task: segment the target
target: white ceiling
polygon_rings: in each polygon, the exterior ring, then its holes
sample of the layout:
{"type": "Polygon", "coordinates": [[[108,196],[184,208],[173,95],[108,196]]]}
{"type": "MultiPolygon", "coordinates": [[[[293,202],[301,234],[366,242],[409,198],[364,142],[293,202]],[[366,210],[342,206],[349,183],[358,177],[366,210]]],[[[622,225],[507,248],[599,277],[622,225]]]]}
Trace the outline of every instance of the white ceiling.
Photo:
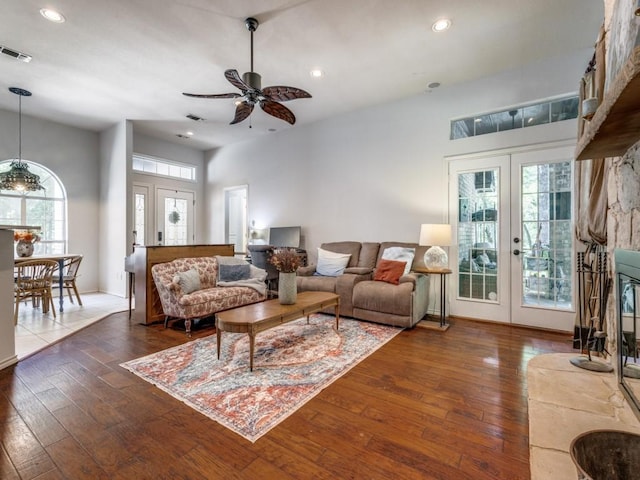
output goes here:
{"type": "Polygon", "coordinates": [[[33,96],[23,101],[23,113],[97,131],[125,119],[134,120],[135,131],[205,149],[296,126],[360,108],[426,92],[430,82],[441,82],[441,88],[487,76],[547,57],[592,47],[604,14],[603,0],[132,0],[9,0],[3,0],[0,12],[0,44],[33,56],[28,64],[0,54],[0,108],[17,112],[19,99],[7,90],[13,85],[33,92],[33,96]],[[224,69],[235,68],[242,74],[250,69],[250,35],[243,23],[251,15],[261,22],[254,36],[254,70],[262,75],[262,86],[285,85],[306,89],[314,97],[287,102],[299,121],[292,127],[256,108],[249,120],[230,126],[235,107],[231,99],[193,99],[180,93],[224,93],[237,91],[223,76],[224,69]],[[65,24],[53,24],[38,14],[43,6],[56,8],[66,16],[65,24]],[[430,25],[442,16],[452,19],[451,30],[434,34],[430,25]],[[326,75],[318,80],[309,75],[312,68],[321,68],[326,75]],[[202,123],[184,118],[189,112],[207,119],[202,123]],[[194,137],[184,141],[175,136],[193,130],[194,137]]]}

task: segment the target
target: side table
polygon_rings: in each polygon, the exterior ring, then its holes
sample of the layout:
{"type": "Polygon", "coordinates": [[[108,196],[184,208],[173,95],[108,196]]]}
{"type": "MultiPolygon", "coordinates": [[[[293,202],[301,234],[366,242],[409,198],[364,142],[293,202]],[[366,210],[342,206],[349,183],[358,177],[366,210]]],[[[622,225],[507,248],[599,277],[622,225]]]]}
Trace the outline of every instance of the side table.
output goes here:
{"type": "Polygon", "coordinates": [[[442,331],[446,331],[450,325],[446,321],[446,276],[451,274],[453,270],[446,268],[416,268],[412,270],[417,273],[421,273],[429,275],[439,275],[440,279],[440,315],[439,322],[435,322],[427,319],[421,321],[426,328],[436,329],[442,331]]]}

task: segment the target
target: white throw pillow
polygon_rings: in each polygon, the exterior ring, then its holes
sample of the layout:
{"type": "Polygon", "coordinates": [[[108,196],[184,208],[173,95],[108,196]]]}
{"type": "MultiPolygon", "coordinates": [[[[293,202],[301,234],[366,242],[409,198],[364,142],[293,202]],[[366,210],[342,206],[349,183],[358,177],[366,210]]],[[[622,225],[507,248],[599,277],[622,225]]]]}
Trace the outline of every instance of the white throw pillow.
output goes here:
{"type": "Polygon", "coordinates": [[[335,277],[341,275],[344,271],[350,259],[351,254],[341,254],[318,248],[318,259],[316,268],[316,272],[318,275],[335,277]]]}
{"type": "Polygon", "coordinates": [[[173,277],[173,282],[179,284],[184,294],[188,294],[201,289],[199,274],[197,270],[192,268],[192,269],[183,272],[179,272],[173,277]]]}
{"type": "Polygon", "coordinates": [[[406,262],[404,273],[404,275],[409,274],[414,259],[415,253],[415,248],[405,247],[389,247],[384,250],[382,255],[382,259],[399,261],[406,262]]]}

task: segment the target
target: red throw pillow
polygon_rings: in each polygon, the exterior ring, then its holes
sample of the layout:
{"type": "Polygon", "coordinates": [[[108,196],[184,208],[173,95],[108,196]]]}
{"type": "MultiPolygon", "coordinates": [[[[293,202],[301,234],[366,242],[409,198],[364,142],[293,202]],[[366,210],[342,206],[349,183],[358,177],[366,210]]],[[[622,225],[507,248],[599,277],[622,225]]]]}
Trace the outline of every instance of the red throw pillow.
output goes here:
{"type": "Polygon", "coordinates": [[[400,278],[404,273],[406,262],[391,260],[381,259],[375,271],[374,280],[378,281],[382,281],[398,285],[400,278]]]}

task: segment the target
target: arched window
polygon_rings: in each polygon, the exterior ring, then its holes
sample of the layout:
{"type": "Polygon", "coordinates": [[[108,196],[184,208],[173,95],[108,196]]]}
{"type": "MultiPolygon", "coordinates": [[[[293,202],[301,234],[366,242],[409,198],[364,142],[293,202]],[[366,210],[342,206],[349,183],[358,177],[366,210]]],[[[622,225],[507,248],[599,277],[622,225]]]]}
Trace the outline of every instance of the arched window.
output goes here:
{"type": "MultiPolygon", "coordinates": [[[[22,193],[9,190],[0,190],[0,224],[9,225],[17,225],[40,226],[40,241],[35,244],[34,254],[62,254],[67,252],[67,205],[66,192],[62,183],[55,174],[43,166],[33,162],[21,160],[29,166],[29,171],[39,176],[44,190],[22,193]]],[[[0,172],[9,171],[11,160],[0,161],[0,172]]]]}

